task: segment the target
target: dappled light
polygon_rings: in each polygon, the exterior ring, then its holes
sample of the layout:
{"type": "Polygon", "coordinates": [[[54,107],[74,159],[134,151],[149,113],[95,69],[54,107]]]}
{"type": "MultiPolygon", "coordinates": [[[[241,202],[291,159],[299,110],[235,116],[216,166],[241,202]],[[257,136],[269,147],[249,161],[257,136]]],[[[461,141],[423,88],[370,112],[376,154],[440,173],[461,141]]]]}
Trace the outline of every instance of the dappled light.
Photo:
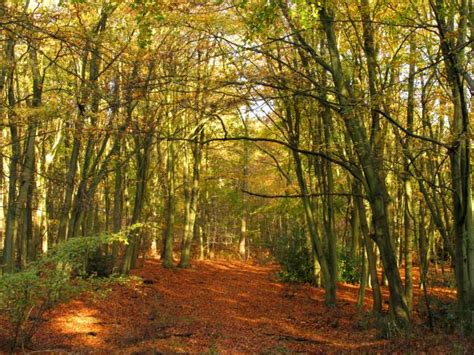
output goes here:
{"type": "Polygon", "coordinates": [[[81,302],[72,302],[65,311],[67,312],[54,318],[54,324],[52,324],[51,330],[55,333],[63,334],[67,338],[71,339],[71,343],[87,347],[85,348],[96,349],[102,346],[104,341],[103,337],[98,337],[97,335],[104,332],[104,322],[103,324],[97,310],[86,306],[81,302]]]}
{"type": "MultiPolygon", "coordinates": [[[[56,348],[64,350],[84,351],[99,350],[104,351],[119,350],[127,352],[157,350],[175,352],[205,352],[211,349],[222,353],[273,351],[304,352],[377,351],[415,351],[433,346],[437,351],[449,351],[458,340],[454,335],[424,334],[423,328],[413,330],[413,337],[408,338],[380,339],[376,330],[368,324],[374,321],[368,313],[356,311],[358,286],[339,282],[337,307],[325,307],[324,302],[324,290],[305,284],[284,284],[273,281],[278,270],[276,265],[261,266],[236,262],[194,262],[193,269],[187,270],[164,269],[158,261],[150,260],[132,274],[140,277],[126,284],[113,286],[103,298],[88,293],[69,303],[59,307],[51,314],[51,319],[34,338],[40,349],[56,348]]],[[[422,292],[418,289],[415,293],[415,309],[420,308],[419,301],[422,292]]],[[[369,288],[365,302],[365,309],[370,310],[371,298],[369,288]]],[[[383,288],[384,299],[388,298],[387,291],[383,288]]]]}

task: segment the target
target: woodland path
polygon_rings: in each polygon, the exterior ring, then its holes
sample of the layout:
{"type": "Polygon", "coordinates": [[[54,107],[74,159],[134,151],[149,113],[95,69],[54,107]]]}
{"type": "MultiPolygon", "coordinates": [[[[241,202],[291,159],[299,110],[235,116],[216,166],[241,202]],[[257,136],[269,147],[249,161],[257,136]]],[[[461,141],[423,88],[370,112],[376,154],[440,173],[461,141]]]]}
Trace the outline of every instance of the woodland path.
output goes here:
{"type": "Polygon", "coordinates": [[[158,261],[151,260],[132,273],[140,278],[125,285],[115,285],[102,297],[85,295],[70,303],[57,308],[51,315],[50,320],[35,337],[35,350],[71,350],[76,352],[93,351],[105,352],[121,350],[127,353],[193,352],[210,353],[279,353],[308,352],[312,353],[369,350],[423,350],[444,351],[454,343],[441,336],[434,335],[391,341],[378,339],[376,333],[364,326],[354,304],[357,288],[349,285],[339,285],[339,306],[328,310],[323,303],[323,291],[306,285],[291,285],[278,283],[275,278],[276,266],[259,266],[237,262],[195,262],[193,268],[185,270],[173,270],[163,269],[158,261]]]}

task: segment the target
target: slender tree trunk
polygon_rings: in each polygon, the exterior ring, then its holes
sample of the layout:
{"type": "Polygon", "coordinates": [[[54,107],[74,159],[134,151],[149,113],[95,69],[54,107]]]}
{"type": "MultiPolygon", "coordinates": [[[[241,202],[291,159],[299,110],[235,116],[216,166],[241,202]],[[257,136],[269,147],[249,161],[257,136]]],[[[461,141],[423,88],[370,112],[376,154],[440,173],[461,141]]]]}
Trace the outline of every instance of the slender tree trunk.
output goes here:
{"type": "MultiPolygon", "coordinates": [[[[123,180],[122,163],[118,158],[115,164],[115,174],[113,206],[113,228],[112,226],[113,233],[118,233],[122,229],[123,207],[123,180]]],[[[119,243],[115,241],[112,245],[112,261],[111,259],[112,268],[116,265],[119,249],[119,243]]],[[[120,156],[121,147],[119,148],[118,156],[120,156]]]]}
{"type": "Polygon", "coordinates": [[[195,136],[192,149],[193,161],[193,171],[192,175],[191,188],[189,192],[189,209],[185,221],[185,227],[182,246],[181,247],[181,257],[179,267],[184,268],[190,267],[191,263],[191,245],[196,224],[196,219],[198,212],[198,207],[200,188],[200,174],[201,166],[202,144],[204,136],[204,128],[200,124],[196,130],[195,136]]]}
{"type": "MultiPolygon", "coordinates": [[[[413,256],[412,258],[414,239],[411,224],[411,219],[413,218],[412,203],[412,190],[410,178],[410,161],[405,158],[404,166],[403,187],[404,214],[403,218],[404,222],[404,230],[405,246],[404,250],[405,272],[405,295],[408,307],[411,313],[413,306],[413,256]]],[[[415,65],[414,61],[415,55],[415,44],[412,39],[410,42],[410,52],[409,75],[408,82],[407,117],[407,131],[413,132],[414,114],[414,106],[415,96],[414,98],[415,65]]],[[[411,151],[411,142],[410,137],[407,137],[404,144],[407,151],[411,151]]]]}
{"type": "Polygon", "coordinates": [[[8,65],[8,69],[6,77],[7,93],[7,100],[9,109],[8,116],[11,140],[11,154],[9,166],[8,207],[6,219],[4,255],[4,263],[7,272],[12,272],[15,267],[15,248],[17,241],[17,225],[18,213],[16,209],[17,205],[16,197],[18,173],[18,164],[20,157],[20,145],[17,128],[13,111],[15,105],[14,84],[14,48],[15,44],[12,38],[8,38],[6,42],[5,55],[8,65]]]}
{"type": "MultiPolygon", "coordinates": [[[[248,217],[247,200],[246,196],[244,192],[241,193],[242,202],[240,214],[240,224],[239,247],[239,254],[241,259],[244,260],[246,259],[247,247],[247,223],[248,217]]],[[[242,178],[241,185],[242,190],[247,190],[249,170],[249,149],[248,142],[244,140],[243,145],[243,167],[243,174],[242,178]]],[[[244,131],[245,136],[248,136],[248,129],[247,125],[248,123],[244,121],[245,133],[244,131]]]]}
{"type": "MultiPolygon", "coordinates": [[[[322,180],[324,183],[322,184],[324,196],[323,201],[325,213],[324,229],[325,229],[326,238],[328,266],[330,269],[332,287],[336,287],[338,271],[337,264],[337,236],[335,230],[335,222],[334,191],[334,186],[333,167],[331,162],[325,160],[323,163],[323,176],[322,180]]],[[[324,143],[328,149],[332,144],[332,130],[331,113],[328,107],[324,107],[321,113],[324,136],[324,143]]]]}
{"type": "Polygon", "coordinates": [[[361,196],[361,191],[359,183],[356,182],[353,186],[356,204],[359,211],[358,215],[359,217],[363,241],[367,254],[368,264],[371,282],[373,301],[373,311],[380,314],[382,311],[382,297],[379,280],[377,272],[377,256],[374,250],[374,243],[370,236],[370,229],[367,220],[364,202],[361,196]]]}
{"type": "Polygon", "coordinates": [[[336,302],[336,284],[335,279],[331,273],[324,251],[322,247],[322,243],[317,231],[316,222],[314,218],[314,214],[305,177],[304,176],[301,159],[298,152],[294,151],[293,157],[295,164],[295,168],[299,186],[301,191],[304,210],[307,224],[313,247],[320,265],[323,278],[323,283],[325,290],[325,300],[327,305],[334,305],[336,302]]]}
{"type": "Polygon", "coordinates": [[[68,170],[66,176],[65,186],[64,197],[62,205],[62,210],[58,229],[57,242],[58,243],[65,241],[69,230],[67,230],[71,206],[73,197],[75,180],[78,164],[79,156],[79,152],[81,148],[81,140],[79,136],[79,132],[82,126],[82,123],[77,122],[77,127],[75,130],[75,135],[73,141],[73,146],[70,157],[68,166],[68,170]]]}
{"type": "Polygon", "coordinates": [[[204,161],[203,165],[204,171],[204,181],[203,185],[204,191],[203,196],[202,207],[200,211],[201,215],[199,238],[200,242],[200,255],[199,259],[203,260],[209,255],[210,231],[210,211],[209,213],[210,205],[210,197],[209,193],[208,180],[207,178],[209,170],[208,150],[208,145],[206,145],[204,149],[204,161]]]}
{"type": "Polygon", "coordinates": [[[165,224],[166,222],[163,241],[163,251],[162,256],[163,262],[163,266],[170,269],[173,265],[173,256],[174,234],[175,208],[175,162],[173,142],[168,141],[167,158],[167,186],[166,209],[166,215],[165,224]]]}
{"type": "Polygon", "coordinates": [[[38,207],[36,212],[37,226],[36,234],[41,243],[41,251],[43,254],[47,252],[52,242],[50,239],[49,226],[49,221],[48,204],[49,198],[48,191],[48,187],[46,183],[46,177],[55,158],[63,136],[62,129],[62,124],[60,120],[57,128],[57,132],[53,143],[46,154],[46,145],[44,144],[38,154],[41,158],[41,162],[38,167],[36,190],[38,191],[38,207]]]}
{"type": "Polygon", "coordinates": [[[365,249],[362,249],[361,256],[361,273],[360,277],[358,294],[357,301],[357,306],[359,310],[363,309],[365,300],[365,296],[367,283],[367,261],[365,249]]]}
{"type": "MultiPolygon", "coordinates": [[[[137,170],[134,205],[131,221],[130,223],[132,226],[140,222],[141,217],[146,196],[147,177],[148,175],[150,155],[152,136],[147,136],[144,143],[139,138],[135,138],[135,143],[137,166],[137,170]],[[143,147],[139,146],[143,143],[143,147]]],[[[129,243],[126,248],[122,273],[127,274],[135,265],[139,253],[141,242],[141,234],[140,229],[131,232],[129,236],[129,243]]]]}
{"type": "Polygon", "coordinates": [[[20,263],[22,267],[25,267],[28,259],[28,253],[29,247],[33,239],[32,232],[32,215],[31,210],[32,204],[31,200],[33,195],[32,193],[33,177],[35,162],[35,144],[37,127],[36,123],[32,123],[28,129],[28,137],[26,145],[25,157],[22,165],[23,169],[20,178],[20,184],[18,196],[16,203],[15,209],[17,212],[17,218],[22,216],[25,223],[23,230],[21,241],[22,249],[22,255],[19,255],[20,263]]]}

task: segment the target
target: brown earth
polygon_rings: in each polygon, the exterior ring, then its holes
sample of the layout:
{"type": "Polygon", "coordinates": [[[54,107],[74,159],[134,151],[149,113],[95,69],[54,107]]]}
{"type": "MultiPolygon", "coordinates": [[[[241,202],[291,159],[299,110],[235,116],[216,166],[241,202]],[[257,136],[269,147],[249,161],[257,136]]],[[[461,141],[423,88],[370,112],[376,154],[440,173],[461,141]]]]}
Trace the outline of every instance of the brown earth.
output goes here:
{"type": "MultiPolygon", "coordinates": [[[[396,352],[474,353],[473,341],[455,334],[447,335],[440,330],[431,333],[415,311],[415,325],[410,334],[382,340],[372,317],[357,311],[355,304],[358,287],[340,283],[338,290],[338,306],[333,308],[324,307],[324,291],[307,285],[293,285],[278,283],[275,277],[277,267],[273,265],[261,266],[238,262],[218,261],[195,262],[193,269],[163,269],[158,261],[146,261],[145,266],[134,271],[134,275],[140,277],[125,285],[114,285],[109,292],[88,293],[69,303],[56,308],[49,316],[49,320],[34,337],[34,352],[56,351],[99,352],[122,351],[126,353],[174,353],[178,352],[205,353],[285,353],[304,352],[308,353],[347,352],[396,352]]],[[[429,292],[435,292],[442,298],[448,300],[453,298],[452,290],[437,289],[429,292]]],[[[366,309],[370,308],[370,292],[368,291],[366,309]]]]}

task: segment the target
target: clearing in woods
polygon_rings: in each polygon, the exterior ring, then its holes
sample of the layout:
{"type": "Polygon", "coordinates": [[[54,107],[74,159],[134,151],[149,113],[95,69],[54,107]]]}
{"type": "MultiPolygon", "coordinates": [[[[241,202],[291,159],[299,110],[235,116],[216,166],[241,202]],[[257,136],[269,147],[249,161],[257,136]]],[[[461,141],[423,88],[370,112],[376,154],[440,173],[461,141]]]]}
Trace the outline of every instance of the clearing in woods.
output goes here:
{"type": "MultiPolygon", "coordinates": [[[[71,302],[55,309],[34,339],[34,350],[65,351],[98,351],[121,350],[127,352],[150,352],[262,353],[368,351],[421,351],[449,352],[458,349],[468,350],[473,348],[464,339],[436,332],[429,332],[425,326],[418,324],[408,336],[384,339],[370,326],[371,318],[358,312],[355,305],[358,287],[339,283],[338,306],[330,309],[324,306],[323,290],[305,285],[290,285],[277,282],[275,275],[277,267],[273,265],[259,266],[239,262],[217,261],[196,262],[191,269],[164,269],[158,261],[151,260],[132,273],[140,277],[125,285],[115,285],[102,297],[86,294],[71,302]]],[[[453,297],[445,291],[437,290],[440,296],[453,297]]],[[[365,307],[370,310],[370,289],[365,307]]]]}

